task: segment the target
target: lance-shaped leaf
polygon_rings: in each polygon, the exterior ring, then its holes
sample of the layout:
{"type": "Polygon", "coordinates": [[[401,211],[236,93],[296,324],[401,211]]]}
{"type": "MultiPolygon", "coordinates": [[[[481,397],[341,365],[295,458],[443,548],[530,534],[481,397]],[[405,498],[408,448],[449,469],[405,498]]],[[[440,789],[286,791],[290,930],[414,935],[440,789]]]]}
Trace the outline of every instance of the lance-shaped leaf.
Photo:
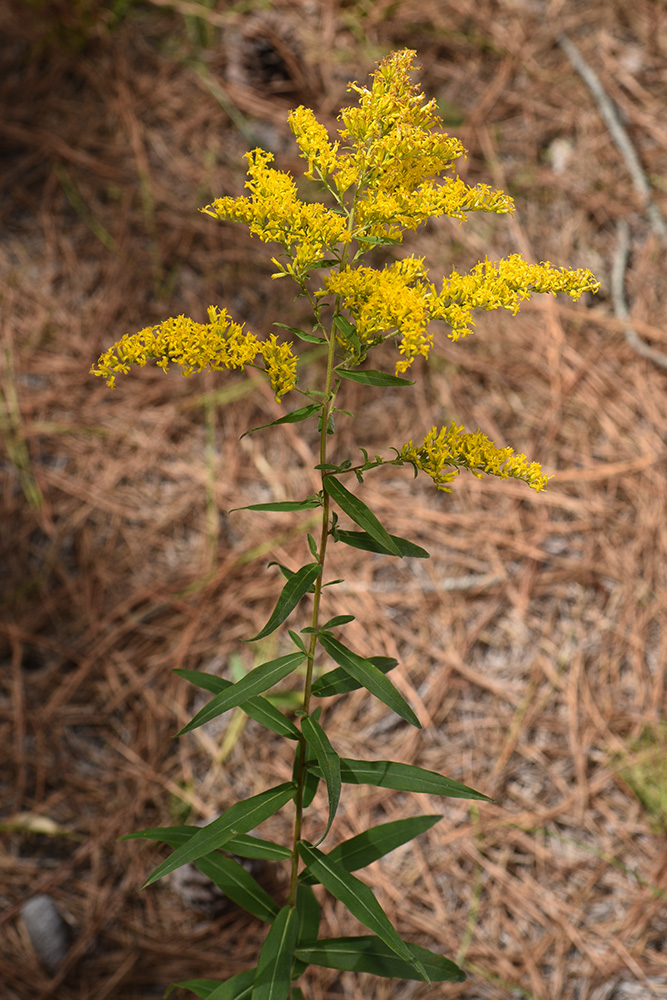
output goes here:
{"type": "MultiPolygon", "coordinates": [[[[289,860],[293,853],[285,846],[254,836],[245,834],[231,837],[225,844],[225,850],[238,856],[245,858],[268,860],[289,860]]],[[[119,839],[124,840],[137,839],[163,842],[174,848],[178,847],[185,843],[202,828],[193,825],[158,828],[152,828],[124,835],[119,839]]]]}
{"type": "Polygon", "coordinates": [[[285,906],[277,915],[264,942],[259,956],[252,995],[252,1000],[287,1000],[290,988],[292,963],[296,944],[298,925],[298,917],[295,907],[285,906]]]}
{"type": "Polygon", "coordinates": [[[357,371],[337,368],[337,374],[343,378],[359,383],[372,386],[388,387],[391,386],[405,386],[414,385],[414,382],[394,375],[374,370],[363,370],[357,371]]]}
{"type": "MultiPolygon", "coordinates": [[[[254,979],[256,971],[254,968],[238,974],[223,982],[218,982],[214,989],[206,995],[206,1000],[250,1000],[252,993],[254,979]]],[[[191,985],[188,988],[192,989],[191,985]]]]}
{"type": "MultiPolygon", "coordinates": [[[[312,688],[312,694],[318,697],[326,697],[344,693],[361,688],[363,684],[359,683],[341,667],[339,667],[325,673],[314,682],[312,688]]],[[[384,674],[397,667],[398,661],[393,658],[375,656],[367,659],[384,674]]]]}
{"type": "Polygon", "coordinates": [[[201,1000],[206,1000],[219,985],[224,985],[218,980],[198,978],[171,984],[164,993],[164,999],[168,998],[175,989],[188,989],[197,996],[201,1000]]]}
{"type": "MultiPolygon", "coordinates": [[[[257,696],[246,699],[243,704],[243,711],[256,721],[277,734],[292,739],[300,739],[299,729],[288,719],[269,701],[265,698],[257,696]]],[[[215,694],[219,693],[228,689],[232,686],[232,682],[209,673],[176,668],[173,672],[201,688],[215,694]]]]}
{"type": "MultiPolygon", "coordinates": [[[[297,947],[297,958],[310,964],[345,971],[364,972],[383,977],[424,980],[423,976],[416,974],[414,967],[400,958],[377,937],[369,936],[323,939],[310,946],[297,947]]],[[[413,959],[420,962],[429,980],[433,982],[463,982],[466,978],[465,973],[450,960],[415,944],[405,942],[413,959]]]]}
{"type": "MultiPolygon", "coordinates": [[[[328,853],[329,859],[338,863],[347,871],[354,871],[367,866],[430,828],[443,817],[439,815],[429,815],[400,820],[378,825],[339,844],[328,853]]],[[[314,881],[306,870],[300,877],[300,881],[305,885],[314,881]]]]}
{"type": "Polygon", "coordinates": [[[300,840],[299,851],[304,861],[314,875],[334,897],[340,900],[357,919],[381,938],[392,951],[429,979],[419,961],[414,958],[407,945],[398,934],[370,888],[316,848],[300,840]]]}
{"type": "Polygon", "coordinates": [[[274,610],[267,623],[259,633],[247,641],[256,641],[268,635],[276,629],[289,615],[321,572],[320,563],[310,563],[300,569],[287,581],[281,592],[274,610]]]}
{"type": "MultiPolygon", "coordinates": [[[[384,761],[369,761],[341,758],[341,779],[343,783],[363,784],[415,792],[422,792],[447,797],[492,801],[489,797],[454,780],[434,772],[419,767],[398,762],[384,761]]],[[[315,773],[319,773],[319,768],[315,768],[315,773]]]]}
{"type": "MultiPolygon", "coordinates": [[[[299,922],[297,936],[296,948],[313,945],[317,940],[321,916],[321,908],[310,885],[301,883],[297,885],[296,908],[299,922]]],[[[292,970],[293,979],[297,978],[307,969],[307,963],[301,962],[295,958],[292,970]]]]}
{"type": "Polygon", "coordinates": [[[309,497],[302,501],[281,501],[271,502],[249,505],[243,507],[230,509],[230,513],[235,511],[242,510],[269,511],[278,512],[299,511],[306,510],[321,506],[321,499],[314,497],[309,497]]]}
{"type": "Polygon", "coordinates": [[[274,920],[280,908],[271,897],[242,865],[232,859],[221,854],[214,852],[194,862],[195,866],[216,885],[220,888],[227,897],[259,919],[270,923],[274,920]]]}
{"type": "Polygon", "coordinates": [[[304,654],[297,651],[260,665],[248,673],[240,680],[214,696],[177,735],[181,736],[212,720],[232,708],[245,705],[248,700],[268,689],[291,672],[305,660],[304,654]]]}
{"type": "MultiPolygon", "coordinates": [[[[291,332],[301,340],[305,342],[320,344],[324,342],[322,337],[319,337],[312,333],[308,333],[298,328],[277,322],[274,322],[273,325],[287,330],[291,332]]],[[[332,264],[330,260],[322,266],[328,266],[332,264]]]]}
{"type": "Polygon", "coordinates": [[[340,759],[330,742],[323,728],[314,718],[306,716],[301,721],[302,731],[308,744],[314,752],[326,783],[329,803],[329,810],[327,826],[318,843],[322,842],[328,834],[337,810],[341,792],[340,759]]]}
{"type": "Polygon", "coordinates": [[[277,425],[289,423],[295,423],[303,421],[321,410],[320,404],[310,404],[306,406],[286,414],[279,418],[266,424],[251,429],[245,432],[241,437],[254,433],[262,429],[265,429],[277,425]]]}
{"type": "Polygon", "coordinates": [[[250,798],[234,804],[224,813],[210,824],[201,828],[150,874],[143,887],[151,884],[190,861],[194,861],[225,845],[235,835],[246,833],[275,813],[294,796],[295,785],[290,782],[276,786],[250,798]]]}
{"type": "Polygon", "coordinates": [[[323,480],[323,484],[327,493],[351,519],[388,550],[390,554],[400,556],[401,554],[391,537],[374,514],[358,497],[351,493],[332,475],[326,475],[323,480]]]}
{"type": "Polygon", "coordinates": [[[372,661],[359,656],[354,653],[333,637],[327,634],[321,634],[319,638],[322,646],[342,668],[360,684],[402,718],[417,728],[422,728],[414,712],[386,675],[375,666],[372,661]]]}
{"type": "MultiPolygon", "coordinates": [[[[361,550],[376,552],[389,555],[394,555],[391,551],[366,532],[358,532],[343,530],[336,530],[335,540],[361,550]]],[[[428,551],[414,543],[398,536],[390,535],[392,541],[402,557],[425,558],[430,558],[428,551]]]]}

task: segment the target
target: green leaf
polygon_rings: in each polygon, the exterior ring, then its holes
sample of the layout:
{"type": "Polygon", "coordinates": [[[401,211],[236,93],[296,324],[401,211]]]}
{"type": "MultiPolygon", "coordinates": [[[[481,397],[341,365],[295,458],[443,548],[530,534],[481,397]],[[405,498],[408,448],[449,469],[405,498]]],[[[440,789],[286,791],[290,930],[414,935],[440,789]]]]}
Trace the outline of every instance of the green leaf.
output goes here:
{"type": "Polygon", "coordinates": [[[326,475],[323,480],[324,488],[329,495],[351,519],[394,555],[402,555],[389,535],[377,518],[361,500],[349,491],[332,475],[326,475]]]}
{"type": "MultiPolygon", "coordinates": [[[[339,864],[347,871],[354,871],[367,866],[429,829],[443,817],[439,815],[430,815],[389,822],[373,827],[354,837],[342,842],[329,852],[328,857],[339,864]]],[[[311,884],[311,877],[304,872],[299,880],[304,884],[311,884]]]]}
{"type": "Polygon", "coordinates": [[[309,563],[294,574],[287,582],[283,588],[277,602],[276,606],[267,623],[259,633],[247,641],[256,641],[268,635],[276,629],[289,615],[321,572],[320,563],[309,563]]]}
{"type": "Polygon", "coordinates": [[[290,988],[292,964],[296,942],[298,926],[298,917],[295,907],[284,906],[279,912],[272,925],[264,942],[259,956],[252,995],[252,1000],[287,1000],[290,988]]]}
{"type": "Polygon", "coordinates": [[[384,236],[374,236],[361,233],[355,233],[354,237],[358,242],[367,243],[374,245],[399,245],[403,240],[384,236]]]}
{"type": "Polygon", "coordinates": [[[351,615],[339,615],[329,620],[321,626],[321,630],[323,630],[341,626],[355,620],[355,616],[351,615]]]}
{"type": "Polygon", "coordinates": [[[412,765],[388,761],[369,761],[341,758],[341,779],[344,783],[363,784],[415,792],[422,792],[447,797],[492,801],[489,797],[443,775],[412,765]]]}
{"type": "Polygon", "coordinates": [[[242,434],[241,438],[245,436],[270,427],[282,424],[293,423],[304,421],[321,410],[320,404],[309,404],[309,405],[288,413],[281,417],[266,424],[252,428],[242,434]]]}
{"type": "Polygon", "coordinates": [[[290,782],[276,786],[250,798],[234,804],[223,814],[205,827],[201,828],[185,843],[174,851],[171,856],[154,870],[144,884],[144,888],[190,861],[195,861],[202,857],[223,846],[235,835],[246,833],[275,813],[294,796],[295,785],[290,782]]]}
{"type": "MultiPolygon", "coordinates": [[[[343,668],[339,667],[327,672],[319,677],[312,685],[312,694],[318,697],[327,697],[347,692],[361,688],[363,685],[350,676],[343,668]]],[[[384,674],[398,666],[398,661],[392,658],[375,656],[367,659],[384,674]]]]}
{"type": "Polygon", "coordinates": [[[331,861],[329,857],[307,843],[299,841],[299,851],[304,861],[314,875],[334,897],[340,900],[357,919],[381,938],[389,948],[427,978],[426,974],[418,960],[416,960],[389,920],[370,888],[354,876],[344,870],[340,864],[331,861]]]}
{"type": "Polygon", "coordinates": [[[252,993],[254,979],[257,971],[254,968],[240,973],[232,977],[227,981],[222,983],[208,996],[207,1000],[250,1000],[252,993]]]}
{"type": "MultiPolygon", "coordinates": [[[[343,530],[337,530],[334,537],[335,541],[344,543],[352,547],[363,550],[376,552],[389,555],[395,554],[381,544],[366,532],[358,532],[343,530]]],[[[425,558],[430,558],[428,551],[416,544],[398,536],[389,535],[402,557],[425,558]]]]}
{"type": "Polygon", "coordinates": [[[289,860],[293,853],[282,845],[260,838],[251,835],[243,834],[231,838],[225,845],[225,850],[244,858],[268,860],[289,860]]]}
{"type": "Polygon", "coordinates": [[[322,842],[328,834],[337,810],[341,791],[340,760],[321,725],[310,716],[306,716],[301,721],[302,731],[308,744],[314,752],[326,783],[329,803],[329,810],[327,826],[318,843],[322,842]]]}
{"type": "Polygon", "coordinates": [[[231,509],[230,513],[239,510],[272,511],[278,512],[306,510],[321,506],[321,499],[314,497],[309,497],[302,501],[281,501],[255,504],[231,509]]]}
{"type": "MultiPolygon", "coordinates": [[[[243,704],[243,711],[257,722],[279,735],[292,739],[300,739],[299,731],[290,720],[285,717],[271,702],[259,696],[247,699],[243,704]]],[[[214,675],[203,672],[176,668],[173,672],[198,686],[215,694],[226,690],[232,686],[232,682],[214,675]]]]}
{"type": "MultiPolygon", "coordinates": [[[[299,921],[296,946],[297,948],[316,944],[321,917],[321,908],[310,885],[301,883],[297,885],[296,908],[299,921]]],[[[306,970],[307,964],[295,958],[292,970],[292,978],[296,979],[306,970]]]]}
{"type": "Polygon", "coordinates": [[[361,346],[356,327],[345,317],[341,315],[334,315],[333,322],[342,337],[358,350],[360,350],[361,346]]]}
{"type": "Polygon", "coordinates": [[[164,993],[164,999],[168,998],[175,989],[188,989],[202,1000],[206,1000],[217,987],[221,985],[221,981],[208,979],[194,979],[171,984],[164,993]]]}
{"type": "Polygon", "coordinates": [[[196,867],[216,885],[235,903],[263,921],[272,922],[278,914],[279,908],[275,902],[242,865],[230,858],[215,852],[195,862],[196,867]]]}
{"type": "Polygon", "coordinates": [[[337,663],[359,683],[406,721],[417,728],[421,728],[419,721],[411,708],[389,679],[369,660],[363,658],[354,653],[337,640],[327,634],[321,634],[319,638],[322,646],[337,663]]]}
{"type": "Polygon", "coordinates": [[[370,936],[321,939],[312,946],[299,946],[296,952],[297,958],[310,964],[343,971],[365,972],[378,976],[394,978],[428,980],[434,982],[463,982],[466,978],[465,973],[451,961],[416,944],[405,942],[413,960],[418,960],[425,971],[426,976],[416,975],[414,966],[397,957],[378,937],[370,936]]]}
{"type": "Polygon", "coordinates": [[[346,379],[359,383],[372,386],[386,387],[393,386],[408,386],[416,384],[412,381],[408,380],[386,373],[374,370],[369,370],[357,371],[340,368],[336,370],[338,375],[346,379]]]}
{"type": "Polygon", "coordinates": [[[311,333],[307,333],[300,329],[292,326],[288,326],[282,323],[274,322],[273,325],[287,330],[295,335],[299,339],[305,342],[320,344],[323,343],[323,339],[311,333]]]}
{"type": "Polygon", "coordinates": [[[174,848],[188,842],[195,833],[199,831],[202,827],[192,826],[172,826],[174,827],[155,828],[151,828],[126,834],[118,838],[121,840],[146,840],[163,842],[174,848]]]}
{"type": "Polygon", "coordinates": [[[177,735],[180,736],[193,730],[219,716],[230,709],[239,706],[245,708],[245,702],[269,688],[293,671],[305,660],[302,652],[294,652],[260,665],[248,673],[240,680],[214,696],[177,735]]]}

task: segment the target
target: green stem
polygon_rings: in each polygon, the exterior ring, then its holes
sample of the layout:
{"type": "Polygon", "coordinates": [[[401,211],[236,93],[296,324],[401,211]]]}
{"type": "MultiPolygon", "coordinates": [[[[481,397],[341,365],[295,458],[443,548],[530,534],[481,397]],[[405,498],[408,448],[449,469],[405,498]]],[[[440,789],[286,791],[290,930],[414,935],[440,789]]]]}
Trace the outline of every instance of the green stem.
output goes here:
{"type": "MultiPolygon", "coordinates": [[[[297,789],[295,799],[296,811],[291,866],[290,887],[288,905],[293,908],[296,904],[296,897],[299,859],[298,844],[301,837],[303,814],[303,803],[307,750],[305,738],[301,735],[297,749],[298,759],[296,778],[297,789]]],[[[321,412],[320,445],[320,464],[324,465],[327,460],[327,431],[335,397],[334,376],[335,330],[333,323],[330,332],[325,389],[325,399],[321,412]]],[[[319,613],[324,574],[324,568],[329,531],[329,518],[330,502],[323,483],[325,473],[322,469],[322,511],[320,543],[318,553],[320,572],[315,583],[311,623],[312,629],[318,629],[319,613]]],[[[315,656],[318,638],[316,630],[310,634],[304,690],[303,711],[305,715],[309,714],[315,656]]]]}

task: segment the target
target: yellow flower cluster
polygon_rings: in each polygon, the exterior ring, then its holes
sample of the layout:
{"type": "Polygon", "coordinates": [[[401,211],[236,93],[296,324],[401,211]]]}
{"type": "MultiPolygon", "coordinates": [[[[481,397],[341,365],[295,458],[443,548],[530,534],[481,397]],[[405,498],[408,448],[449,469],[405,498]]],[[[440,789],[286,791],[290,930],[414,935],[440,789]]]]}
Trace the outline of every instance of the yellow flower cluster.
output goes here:
{"type": "Polygon", "coordinates": [[[450,277],[444,280],[441,293],[432,300],[430,308],[432,318],[444,320],[451,328],[450,338],[454,340],[471,333],[474,325],[471,315],[473,308],[492,310],[502,308],[516,314],[522,301],[529,299],[532,293],[566,293],[575,301],[586,291],[596,292],[599,288],[599,283],[590,271],[585,269],[572,270],[556,267],[549,262],[530,264],[523,260],[519,253],[498,262],[481,261],[467,274],[460,274],[454,269],[450,277]]]}
{"type": "Polygon", "coordinates": [[[434,340],[427,327],[431,319],[444,320],[450,327],[449,337],[454,340],[472,333],[472,310],[476,308],[487,310],[502,308],[516,314],[522,301],[530,298],[532,293],[564,292],[575,300],[586,290],[596,291],[600,285],[589,270],[558,268],[549,263],[530,264],[517,254],[498,262],[485,261],[475,266],[469,274],[460,275],[455,269],[449,278],[444,280],[440,294],[429,280],[422,259],[407,258],[378,270],[368,267],[347,268],[329,275],[324,282],[326,290],[336,294],[355,319],[359,340],[369,345],[380,342],[396,330],[400,338],[398,348],[403,357],[396,365],[396,375],[405,372],[417,356],[427,357],[434,340]]]}
{"type": "Polygon", "coordinates": [[[433,336],[428,332],[429,310],[425,269],[422,259],[409,257],[387,266],[381,270],[361,266],[331,273],[324,281],[327,290],[339,296],[343,304],[355,318],[357,335],[362,343],[369,346],[379,342],[392,330],[397,330],[400,338],[399,349],[405,359],[397,363],[396,372],[405,371],[417,355],[427,357],[433,342],[433,336]]]}
{"type": "Polygon", "coordinates": [[[409,80],[415,54],[411,49],[392,54],[380,63],[370,90],[353,83],[348,87],[360,96],[359,106],[342,109],[340,117],[343,127],[339,129],[340,141],[333,143],[310,109],[299,107],[290,114],[290,124],[303,157],[308,160],[307,177],[317,175],[338,191],[339,201],[352,185],[359,189],[355,201],[355,235],[401,240],[404,229],[414,229],[431,217],[447,215],[461,220],[468,211],[509,212],[513,210],[512,198],[483,184],[472,188],[454,175],[437,184],[432,180],[451,168],[454,160],[466,154],[459,140],[442,132],[435,101],[426,101],[425,95],[409,80]]]}
{"type": "Polygon", "coordinates": [[[260,148],[246,154],[249,163],[246,187],[250,189],[252,196],[239,198],[221,197],[201,211],[217,219],[245,222],[252,234],[258,236],[262,241],[280,243],[292,256],[292,263],[285,265],[285,272],[298,278],[306,274],[309,268],[320,263],[326,251],[331,252],[338,244],[350,241],[346,217],[339,211],[330,209],[319,203],[305,203],[298,198],[295,182],[290,175],[269,166],[274,155],[260,148]]]}
{"type": "Polygon", "coordinates": [[[537,462],[528,462],[525,455],[515,455],[511,447],[499,448],[481,431],[470,432],[452,422],[449,427],[433,427],[421,445],[415,447],[411,441],[404,445],[399,454],[399,458],[412,464],[429,475],[440,490],[451,492],[450,483],[456,478],[461,468],[467,468],[479,479],[483,473],[504,479],[511,478],[523,481],[538,492],[547,486],[548,479],[537,462]]]}
{"type": "Polygon", "coordinates": [[[261,341],[229,318],[226,310],[211,306],[208,310],[209,324],[200,324],[184,316],[168,319],[156,327],[148,327],[135,334],[127,334],[100,356],[97,367],[93,366],[90,373],[104,378],[110,388],[114,388],[117,374],[128,374],[132,365],[144,366],[150,359],[166,372],[171,363],[178,365],[185,377],[203,370],[221,370],[239,368],[253,364],[257,355],[261,355],[277,400],[296,385],[297,358],[291,353],[291,344],[278,344],[275,334],[267,341],[261,341]]]}

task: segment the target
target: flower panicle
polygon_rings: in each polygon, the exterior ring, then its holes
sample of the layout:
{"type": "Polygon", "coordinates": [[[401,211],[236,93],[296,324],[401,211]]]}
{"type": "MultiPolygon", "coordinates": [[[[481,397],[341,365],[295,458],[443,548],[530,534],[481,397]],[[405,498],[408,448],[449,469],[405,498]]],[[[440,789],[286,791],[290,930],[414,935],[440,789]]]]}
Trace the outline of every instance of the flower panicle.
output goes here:
{"type": "Polygon", "coordinates": [[[438,428],[434,426],[420,445],[416,446],[410,441],[404,445],[399,454],[400,459],[411,464],[431,477],[439,490],[451,493],[451,485],[462,468],[466,468],[479,478],[484,474],[504,479],[511,478],[522,481],[538,493],[546,488],[549,477],[544,474],[539,463],[529,462],[524,454],[516,455],[511,447],[500,448],[480,430],[468,432],[461,426],[452,421],[449,427],[438,428]]]}
{"type": "Polygon", "coordinates": [[[184,316],[167,319],[157,326],[145,328],[134,334],[126,334],[101,355],[96,366],[91,367],[91,373],[104,378],[110,389],[115,388],[116,376],[129,373],[132,365],[144,366],[152,359],[165,373],[172,363],[178,365],[185,377],[204,370],[216,371],[242,368],[253,364],[258,354],[262,357],[277,400],[297,384],[297,359],[291,350],[291,344],[279,344],[275,335],[263,342],[241,325],[231,320],[226,310],[211,306],[208,310],[209,323],[203,324],[184,316]]]}

